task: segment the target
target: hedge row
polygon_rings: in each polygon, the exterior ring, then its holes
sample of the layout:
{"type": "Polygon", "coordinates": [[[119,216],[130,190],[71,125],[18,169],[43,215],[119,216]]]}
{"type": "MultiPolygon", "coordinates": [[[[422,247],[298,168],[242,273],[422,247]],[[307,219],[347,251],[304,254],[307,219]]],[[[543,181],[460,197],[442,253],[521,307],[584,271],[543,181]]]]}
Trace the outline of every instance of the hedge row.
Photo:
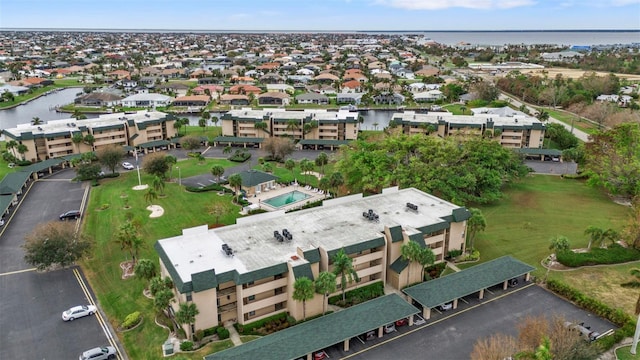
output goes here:
{"type": "Polygon", "coordinates": [[[588,252],[580,253],[576,253],[570,250],[559,251],[556,254],[558,262],[569,267],[575,267],[602,264],[614,264],[640,260],[640,251],[635,249],[625,248],[616,243],[606,248],[593,248],[588,252]]]}
{"type": "Polygon", "coordinates": [[[384,295],[384,286],[381,281],[372,284],[349,291],[345,292],[345,301],[343,304],[342,298],[342,294],[336,295],[328,299],[329,304],[335,305],[338,304],[346,307],[358,304],[384,295]]]}
{"type": "Polygon", "coordinates": [[[253,330],[264,327],[267,323],[271,323],[283,321],[286,321],[288,316],[286,313],[280,313],[254,322],[242,325],[238,324],[234,325],[240,334],[245,335],[254,335],[258,334],[253,330]]]}
{"type": "Polygon", "coordinates": [[[244,162],[251,158],[251,154],[247,152],[239,152],[241,153],[237,153],[228,158],[228,160],[235,162],[244,162]]]}
{"type": "Polygon", "coordinates": [[[126,317],[121,326],[122,329],[129,329],[135,326],[141,321],[142,317],[141,312],[137,311],[126,316],[126,317]]]}
{"type": "Polygon", "coordinates": [[[223,191],[226,193],[232,194],[235,192],[234,191],[214,182],[213,184],[208,185],[201,187],[186,186],[185,189],[186,190],[190,192],[196,192],[196,193],[200,192],[219,191],[223,191]]]}
{"type": "Polygon", "coordinates": [[[608,350],[625,338],[633,336],[636,324],[633,318],[619,309],[612,309],[607,305],[597,300],[583,294],[579,291],[557,280],[549,280],[547,283],[547,288],[561,296],[562,296],[575,303],[582,308],[608,320],[620,327],[614,332],[612,336],[607,336],[600,338],[597,342],[604,350],[608,350]]]}

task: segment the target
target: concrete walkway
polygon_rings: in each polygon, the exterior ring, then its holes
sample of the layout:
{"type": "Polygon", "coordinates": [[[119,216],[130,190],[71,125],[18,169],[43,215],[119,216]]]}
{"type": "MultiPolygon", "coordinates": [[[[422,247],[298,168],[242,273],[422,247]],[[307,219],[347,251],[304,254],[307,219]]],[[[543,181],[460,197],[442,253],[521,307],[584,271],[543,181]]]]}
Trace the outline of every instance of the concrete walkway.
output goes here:
{"type": "Polygon", "coordinates": [[[234,345],[234,346],[238,346],[242,344],[242,342],[238,333],[233,325],[233,324],[234,323],[229,321],[224,324],[224,327],[228,330],[230,334],[230,338],[234,345]]]}
{"type": "Polygon", "coordinates": [[[462,270],[459,268],[454,264],[448,261],[446,262],[446,266],[453,270],[453,271],[458,272],[462,270]]]}

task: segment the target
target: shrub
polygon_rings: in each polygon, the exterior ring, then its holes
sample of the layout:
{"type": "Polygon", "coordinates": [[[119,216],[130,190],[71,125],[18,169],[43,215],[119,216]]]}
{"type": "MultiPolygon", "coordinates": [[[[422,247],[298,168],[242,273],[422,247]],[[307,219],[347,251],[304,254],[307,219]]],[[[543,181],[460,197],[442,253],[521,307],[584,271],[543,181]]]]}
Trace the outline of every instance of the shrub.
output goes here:
{"type": "Polygon", "coordinates": [[[233,192],[234,191],[218,184],[214,183],[215,184],[212,184],[201,187],[186,186],[185,189],[190,192],[199,192],[218,191],[225,191],[223,192],[228,193],[232,194],[233,192]]]}
{"type": "Polygon", "coordinates": [[[461,255],[462,255],[462,250],[449,250],[447,254],[447,258],[452,259],[450,258],[455,258],[461,255]]]}
{"type": "Polygon", "coordinates": [[[288,313],[280,313],[254,322],[242,325],[236,324],[234,325],[240,334],[245,335],[262,335],[263,333],[258,332],[256,329],[265,328],[267,324],[278,323],[287,321],[288,313]]]}
{"type": "Polygon", "coordinates": [[[142,319],[141,312],[137,311],[126,316],[126,317],[121,326],[124,329],[128,329],[132,328],[138,324],[142,319]]]}
{"type": "Polygon", "coordinates": [[[203,330],[203,337],[206,337],[211,336],[218,333],[216,331],[218,327],[214,327],[216,326],[209,328],[203,330]]]}
{"type": "Polygon", "coordinates": [[[614,264],[627,262],[631,261],[640,260],[640,251],[635,249],[623,247],[618,244],[613,244],[606,249],[604,248],[592,248],[589,252],[581,253],[576,253],[570,250],[560,251],[556,253],[558,262],[566,266],[573,267],[601,264],[614,264]]]}
{"type": "Polygon", "coordinates": [[[251,154],[249,152],[237,150],[233,155],[228,158],[228,160],[235,162],[244,162],[248,160],[251,156],[251,154]]]}
{"type": "Polygon", "coordinates": [[[479,259],[480,257],[480,253],[478,250],[474,249],[472,252],[464,255],[459,259],[457,260],[462,262],[467,261],[475,261],[479,259]]]}
{"type": "Polygon", "coordinates": [[[219,339],[222,340],[226,339],[230,337],[230,333],[229,330],[223,327],[218,327],[216,331],[219,339]]]}
{"type": "Polygon", "coordinates": [[[193,350],[193,342],[189,341],[185,341],[180,344],[180,350],[183,351],[189,351],[193,350]]]}
{"type": "Polygon", "coordinates": [[[425,268],[425,278],[428,279],[432,279],[439,278],[442,273],[446,267],[446,263],[442,262],[437,264],[432,265],[425,268]]]}
{"type": "Polygon", "coordinates": [[[380,296],[384,295],[384,287],[382,282],[377,282],[372,284],[352,290],[345,292],[345,301],[346,302],[342,303],[342,294],[337,295],[329,298],[329,304],[336,305],[334,304],[339,304],[346,307],[358,304],[362,302],[376,298],[380,296]]]}
{"type": "Polygon", "coordinates": [[[200,329],[194,333],[194,339],[196,342],[200,342],[203,339],[204,335],[204,330],[200,329]]]}

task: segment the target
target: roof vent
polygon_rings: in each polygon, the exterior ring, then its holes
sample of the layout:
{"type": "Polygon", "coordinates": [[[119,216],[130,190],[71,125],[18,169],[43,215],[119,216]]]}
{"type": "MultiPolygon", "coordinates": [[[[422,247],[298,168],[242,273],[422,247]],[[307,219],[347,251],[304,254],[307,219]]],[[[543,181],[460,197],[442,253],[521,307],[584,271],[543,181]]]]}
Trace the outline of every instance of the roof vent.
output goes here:
{"type": "Polygon", "coordinates": [[[230,247],[226,244],[222,244],[222,250],[227,256],[232,257],[234,256],[232,248],[230,247]]]}
{"type": "Polygon", "coordinates": [[[412,203],[408,202],[406,203],[406,207],[412,210],[416,211],[418,210],[418,206],[412,203]]]}
{"type": "Polygon", "coordinates": [[[367,211],[362,213],[364,218],[368,219],[369,221],[378,222],[379,222],[379,216],[372,210],[374,209],[370,209],[367,211]]]}

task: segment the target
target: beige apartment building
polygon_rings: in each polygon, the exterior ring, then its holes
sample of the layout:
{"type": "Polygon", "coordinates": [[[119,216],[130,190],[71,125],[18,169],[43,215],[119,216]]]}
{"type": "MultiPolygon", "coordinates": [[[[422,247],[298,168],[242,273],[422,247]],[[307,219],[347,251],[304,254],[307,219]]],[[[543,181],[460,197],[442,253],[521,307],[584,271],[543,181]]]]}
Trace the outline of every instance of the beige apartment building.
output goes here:
{"type": "Polygon", "coordinates": [[[493,114],[455,115],[443,112],[416,113],[412,111],[405,111],[401,113],[394,113],[391,119],[403,133],[408,135],[417,134],[430,134],[442,137],[455,136],[489,136],[499,142],[503,147],[512,148],[542,148],[545,130],[545,125],[536,118],[524,115],[504,116],[493,114]]]}
{"type": "MultiPolygon", "coordinates": [[[[108,145],[116,145],[136,147],[142,147],[175,137],[177,133],[174,127],[175,117],[169,114],[155,111],[139,111],[132,113],[117,113],[101,115],[97,118],[78,120],[73,118],[58,120],[53,120],[41,125],[21,124],[14,128],[1,131],[7,138],[25,146],[24,159],[35,162],[67,155],[93,151],[108,145]],[[85,140],[78,142],[73,142],[74,137],[78,138],[78,134],[85,140]],[[93,143],[86,141],[87,134],[93,136],[93,143]]],[[[18,158],[23,158],[16,147],[8,150],[18,158]]]]}
{"type": "Polygon", "coordinates": [[[358,119],[358,113],[346,111],[330,112],[323,109],[308,109],[301,111],[274,109],[254,110],[250,108],[246,108],[238,110],[231,110],[221,117],[222,135],[217,141],[234,143],[250,143],[254,140],[258,145],[264,138],[275,137],[289,137],[308,145],[320,145],[339,146],[357,138],[359,126],[358,119]]]}
{"type": "MultiPolygon", "coordinates": [[[[184,329],[188,332],[213,327],[228,321],[246,324],[280,313],[287,312],[298,320],[303,318],[303,304],[292,299],[294,281],[303,276],[315,280],[321,271],[333,271],[333,258],[342,248],[352,260],[360,281],[347,284],[347,290],[379,282],[390,285],[398,289],[420,281],[420,264],[410,264],[401,257],[401,246],[411,241],[432,249],[436,255],[437,262],[441,262],[449,250],[464,250],[466,223],[470,215],[468,210],[413,188],[401,189],[387,188],[381,194],[364,197],[359,194],[324,201],[323,206],[285,214],[282,210],[237,219],[237,224],[209,230],[207,225],[182,230],[182,235],[157,241],[155,248],[159,254],[162,276],[171,276],[177,300],[172,306],[176,311],[181,303],[194,302],[199,310],[194,329],[184,329]]],[[[317,294],[312,300],[306,302],[306,317],[322,314],[324,297],[317,294]]],[[[338,276],[338,291],[334,295],[341,294],[338,276]]]]}

